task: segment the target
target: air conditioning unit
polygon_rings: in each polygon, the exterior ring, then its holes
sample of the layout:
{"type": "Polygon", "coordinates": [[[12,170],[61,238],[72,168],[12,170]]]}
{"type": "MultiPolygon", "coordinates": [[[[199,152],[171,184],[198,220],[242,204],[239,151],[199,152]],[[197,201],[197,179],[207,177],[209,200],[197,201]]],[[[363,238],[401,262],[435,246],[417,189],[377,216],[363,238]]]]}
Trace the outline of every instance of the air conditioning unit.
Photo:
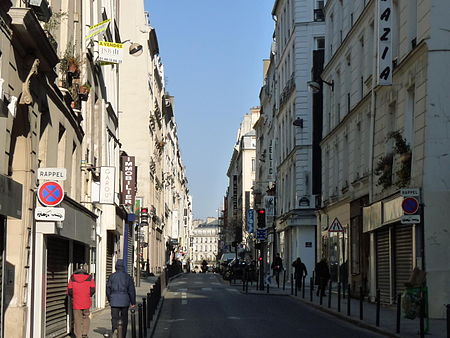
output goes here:
{"type": "Polygon", "coordinates": [[[52,15],[52,12],[47,0],[29,0],[29,4],[30,6],[33,10],[39,20],[47,23],[52,15]]]}

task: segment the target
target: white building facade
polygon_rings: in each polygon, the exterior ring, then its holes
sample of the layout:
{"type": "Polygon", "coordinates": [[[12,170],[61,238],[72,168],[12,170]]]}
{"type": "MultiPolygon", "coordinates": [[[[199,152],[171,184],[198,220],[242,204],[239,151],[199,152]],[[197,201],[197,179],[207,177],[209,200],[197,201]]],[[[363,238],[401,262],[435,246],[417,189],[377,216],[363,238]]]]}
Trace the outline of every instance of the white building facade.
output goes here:
{"type": "Polygon", "coordinates": [[[315,214],[317,191],[316,176],[320,174],[313,164],[315,149],[313,133],[315,123],[312,112],[313,102],[312,93],[308,90],[307,81],[311,79],[311,72],[313,65],[313,51],[322,48],[325,31],[325,26],[322,14],[323,1],[303,0],[276,0],[272,12],[276,21],[275,34],[276,47],[274,61],[276,86],[274,93],[275,97],[274,114],[274,154],[276,166],[275,178],[276,182],[276,234],[275,251],[279,252],[286,263],[286,268],[290,271],[292,262],[299,256],[311,272],[315,261],[315,240],[316,218],[315,214]]]}
{"type": "Polygon", "coordinates": [[[322,231],[318,231],[318,254],[323,254],[335,263],[337,274],[344,275],[357,293],[360,285],[365,293],[374,298],[376,290],[380,288],[382,301],[394,304],[415,266],[427,272],[429,314],[431,318],[445,318],[445,306],[450,300],[448,285],[450,280],[448,240],[446,226],[449,176],[446,169],[449,160],[446,155],[450,142],[447,134],[449,113],[443,108],[448,106],[449,80],[439,75],[450,68],[448,45],[450,37],[439,29],[446,25],[450,4],[446,2],[408,1],[388,1],[381,4],[389,7],[390,12],[377,12],[381,1],[374,0],[357,3],[331,0],[325,6],[327,29],[325,67],[322,78],[334,84],[334,88],[324,85],[324,125],[322,147],[323,176],[322,193],[323,207],[319,215],[322,231]],[[401,206],[404,198],[401,189],[418,189],[420,222],[401,223],[404,213],[401,206]],[[392,35],[387,36],[392,42],[391,55],[377,51],[383,32],[378,34],[379,25],[387,25],[392,35]],[[345,230],[344,234],[334,235],[328,232],[330,224],[337,217],[345,230]],[[380,67],[386,55],[391,72],[387,78],[380,67]]]}

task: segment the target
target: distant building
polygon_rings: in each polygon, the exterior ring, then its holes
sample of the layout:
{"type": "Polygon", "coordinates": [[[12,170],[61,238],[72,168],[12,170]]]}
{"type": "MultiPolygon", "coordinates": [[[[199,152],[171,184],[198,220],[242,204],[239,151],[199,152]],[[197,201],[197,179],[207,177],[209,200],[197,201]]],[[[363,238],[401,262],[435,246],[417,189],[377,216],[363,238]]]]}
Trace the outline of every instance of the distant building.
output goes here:
{"type": "Polygon", "coordinates": [[[200,265],[203,260],[205,260],[210,264],[214,264],[217,258],[218,250],[219,228],[217,219],[213,218],[208,218],[207,223],[203,222],[193,229],[191,237],[191,268],[195,267],[196,265],[200,265]]]}

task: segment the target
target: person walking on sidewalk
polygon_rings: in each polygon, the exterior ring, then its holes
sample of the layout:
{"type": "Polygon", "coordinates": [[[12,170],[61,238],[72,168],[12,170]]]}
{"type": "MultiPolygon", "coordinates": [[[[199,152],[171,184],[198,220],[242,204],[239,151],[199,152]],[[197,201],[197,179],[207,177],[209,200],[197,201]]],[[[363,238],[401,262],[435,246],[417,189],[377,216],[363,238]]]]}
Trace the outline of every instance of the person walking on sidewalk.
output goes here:
{"type": "Polygon", "coordinates": [[[319,285],[318,286],[317,293],[316,293],[318,297],[320,292],[322,296],[326,296],[325,291],[326,288],[328,284],[328,282],[330,278],[330,274],[328,264],[326,258],[322,258],[321,261],[316,264],[315,275],[315,284],[319,285]]]}
{"type": "Polygon", "coordinates": [[[136,305],[136,292],[133,280],[129,274],[125,270],[123,259],[118,259],[116,265],[116,272],[110,275],[106,288],[107,298],[111,306],[112,330],[116,337],[121,338],[126,338],[128,319],[128,309],[131,305],[133,309],[136,305]],[[122,321],[122,337],[117,337],[118,322],[120,318],[122,321]]]}
{"type": "Polygon", "coordinates": [[[76,338],[87,337],[89,331],[91,299],[95,292],[95,283],[93,277],[82,267],[75,271],[70,278],[68,285],[67,292],[72,301],[72,305],[74,317],[74,333],[76,338]]]}
{"type": "Polygon", "coordinates": [[[293,263],[292,265],[294,268],[294,275],[296,286],[298,290],[301,290],[303,277],[307,275],[307,270],[305,265],[301,260],[299,256],[293,263]]]}
{"type": "Polygon", "coordinates": [[[273,275],[274,275],[279,289],[280,283],[279,276],[281,271],[283,270],[283,263],[279,253],[277,253],[275,258],[274,259],[272,264],[271,267],[273,271],[273,275]]]}

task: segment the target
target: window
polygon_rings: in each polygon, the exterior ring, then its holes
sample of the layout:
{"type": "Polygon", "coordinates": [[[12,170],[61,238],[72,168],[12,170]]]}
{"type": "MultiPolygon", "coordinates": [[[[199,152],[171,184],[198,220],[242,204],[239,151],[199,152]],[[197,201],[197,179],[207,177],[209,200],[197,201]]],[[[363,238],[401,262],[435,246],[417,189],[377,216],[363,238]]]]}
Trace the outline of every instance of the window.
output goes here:
{"type": "Polygon", "coordinates": [[[325,38],[323,37],[317,37],[319,38],[315,38],[315,49],[318,50],[323,50],[325,47],[325,38]]]}
{"type": "Polygon", "coordinates": [[[252,172],[256,171],[256,162],[255,158],[252,158],[251,160],[251,164],[252,172]]]}

